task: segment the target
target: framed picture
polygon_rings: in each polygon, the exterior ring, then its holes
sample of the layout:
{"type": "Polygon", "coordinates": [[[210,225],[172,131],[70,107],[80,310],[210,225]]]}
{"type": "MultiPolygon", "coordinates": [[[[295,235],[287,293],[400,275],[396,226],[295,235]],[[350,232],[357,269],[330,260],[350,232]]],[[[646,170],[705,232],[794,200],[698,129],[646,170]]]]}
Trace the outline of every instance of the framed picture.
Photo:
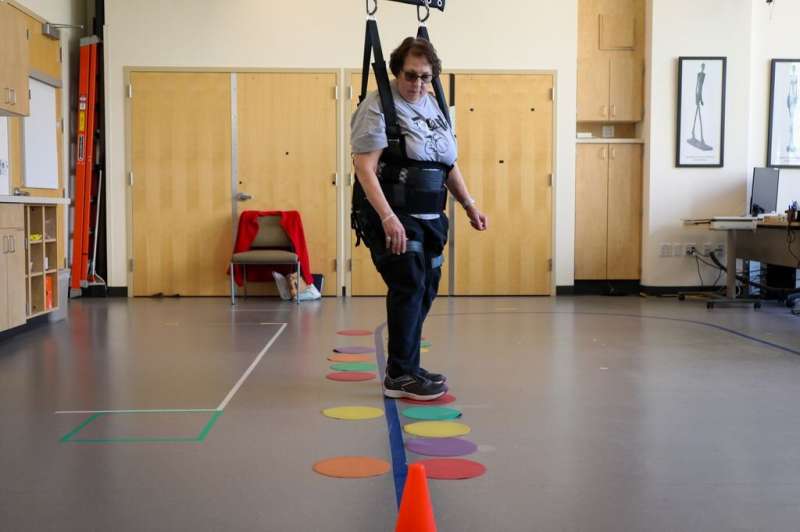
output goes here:
{"type": "Polygon", "coordinates": [[[678,96],[676,162],[676,167],[724,167],[724,162],[726,77],[727,57],[679,57],[678,62],[678,96]]]}
{"type": "Polygon", "coordinates": [[[795,60],[785,59],[772,59],[769,114],[767,166],[782,168],[800,168],[800,133],[798,126],[800,111],[798,107],[798,79],[800,79],[800,59],[795,60]]]}

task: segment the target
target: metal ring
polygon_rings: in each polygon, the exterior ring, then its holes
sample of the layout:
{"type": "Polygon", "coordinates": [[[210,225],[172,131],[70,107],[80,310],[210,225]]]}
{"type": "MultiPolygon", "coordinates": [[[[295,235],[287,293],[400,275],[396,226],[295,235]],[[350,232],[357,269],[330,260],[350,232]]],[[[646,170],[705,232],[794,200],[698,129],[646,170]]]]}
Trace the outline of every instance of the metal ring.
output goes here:
{"type": "Polygon", "coordinates": [[[430,0],[421,0],[425,3],[417,5],[417,17],[420,24],[425,23],[428,19],[430,15],[430,0]],[[424,7],[426,11],[424,18],[420,15],[420,7],[424,7]]]}
{"type": "Polygon", "coordinates": [[[377,11],[378,7],[377,0],[373,0],[374,6],[371,10],[370,7],[370,0],[366,0],[366,11],[368,15],[369,16],[373,16],[377,11]]]}

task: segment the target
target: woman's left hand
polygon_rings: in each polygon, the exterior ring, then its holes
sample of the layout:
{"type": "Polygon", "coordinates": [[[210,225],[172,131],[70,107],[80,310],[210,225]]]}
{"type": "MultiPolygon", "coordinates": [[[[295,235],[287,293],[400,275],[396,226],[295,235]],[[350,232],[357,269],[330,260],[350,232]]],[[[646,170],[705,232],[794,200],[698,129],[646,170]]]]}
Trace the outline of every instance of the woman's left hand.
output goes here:
{"type": "Polygon", "coordinates": [[[488,227],[488,219],[476,206],[472,205],[473,206],[468,207],[466,211],[468,217],[473,228],[479,231],[485,231],[488,227]]]}

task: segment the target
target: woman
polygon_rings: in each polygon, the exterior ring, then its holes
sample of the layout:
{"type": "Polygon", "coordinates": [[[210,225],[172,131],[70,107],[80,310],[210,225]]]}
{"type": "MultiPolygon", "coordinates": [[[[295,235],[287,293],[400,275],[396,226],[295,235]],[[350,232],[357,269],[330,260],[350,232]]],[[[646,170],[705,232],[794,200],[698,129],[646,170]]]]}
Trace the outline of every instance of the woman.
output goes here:
{"type": "Polygon", "coordinates": [[[446,393],[445,376],[420,368],[420,349],[422,326],[437,292],[441,274],[441,256],[447,240],[448,220],[443,211],[445,196],[439,196],[442,182],[464,208],[473,228],[483,232],[487,227],[487,220],[469,194],[457,164],[457,148],[454,132],[432,96],[427,91],[428,84],[441,72],[441,63],[429,41],[409,37],[391,54],[390,69],[396,78],[391,85],[397,119],[402,135],[405,152],[398,158],[394,149],[390,151],[379,93],[371,92],[354,113],[351,123],[351,141],[356,175],[368,202],[357,213],[358,230],[369,248],[376,267],[387,285],[388,358],[384,392],[387,397],[433,400],[446,393]]]}

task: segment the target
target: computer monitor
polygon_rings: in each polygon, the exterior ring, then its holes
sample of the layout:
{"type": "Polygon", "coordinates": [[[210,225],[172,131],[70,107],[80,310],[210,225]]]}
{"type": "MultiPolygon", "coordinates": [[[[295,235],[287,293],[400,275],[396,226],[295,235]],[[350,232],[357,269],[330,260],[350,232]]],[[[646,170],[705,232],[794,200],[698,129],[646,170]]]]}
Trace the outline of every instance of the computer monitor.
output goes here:
{"type": "Polygon", "coordinates": [[[751,216],[756,216],[766,213],[773,213],[777,211],[779,176],[779,169],[775,168],[755,168],[753,178],[749,212],[751,216]]]}

